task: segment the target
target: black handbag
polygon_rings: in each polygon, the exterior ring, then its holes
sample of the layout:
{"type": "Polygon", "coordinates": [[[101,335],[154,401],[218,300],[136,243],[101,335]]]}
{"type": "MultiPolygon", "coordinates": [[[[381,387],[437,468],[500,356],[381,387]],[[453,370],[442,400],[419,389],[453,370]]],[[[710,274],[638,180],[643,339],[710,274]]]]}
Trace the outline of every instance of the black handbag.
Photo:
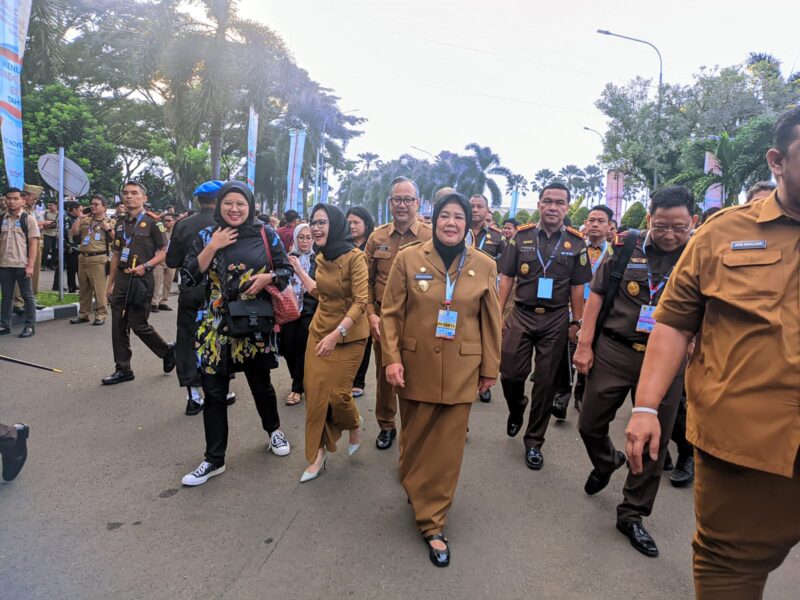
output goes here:
{"type": "Polygon", "coordinates": [[[228,312],[226,318],[226,334],[231,337],[248,337],[255,334],[267,335],[274,328],[274,313],[271,300],[262,298],[232,301],[227,304],[228,312]]]}

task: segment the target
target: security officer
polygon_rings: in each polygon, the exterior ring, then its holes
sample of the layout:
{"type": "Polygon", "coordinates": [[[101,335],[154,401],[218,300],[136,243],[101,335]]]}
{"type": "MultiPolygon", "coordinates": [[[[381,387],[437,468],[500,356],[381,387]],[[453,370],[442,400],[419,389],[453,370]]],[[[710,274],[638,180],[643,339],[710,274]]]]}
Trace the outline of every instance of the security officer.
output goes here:
{"type": "MultiPolygon", "coordinates": [[[[592,283],[591,293],[584,315],[584,323],[574,361],[580,373],[589,373],[578,428],[593,467],[584,487],[586,494],[595,495],[607,486],[614,471],[625,465],[625,456],[615,448],[608,434],[610,423],[630,392],[635,395],[642,363],[652,325],[652,314],[697,221],[693,213],[695,202],[691,192],[683,186],[669,186],[658,191],[652,196],[648,217],[649,230],[641,233],[629,258],[624,251],[618,251],[601,266],[592,283]],[[603,322],[598,323],[604,296],[612,294],[613,302],[603,322]],[[626,260],[623,276],[615,290],[612,275],[620,260],[626,260]],[[600,335],[593,351],[592,345],[596,332],[600,335]]],[[[628,537],[634,548],[648,556],[658,556],[657,545],[642,524],[642,517],[651,515],[683,387],[683,371],[678,372],[665,395],[659,415],[663,433],[657,460],[646,460],[644,472],[638,475],[629,474],[623,489],[623,502],[617,506],[617,529],[628,537]]],[[[618,250],[624,242],[617,242],[618,250]]]]}
{"type": "Polygon", "coordinates": [[[376,228],[367,241],[365,252],[369,264],[368,279],[368,295],[367,314],[374,343],[375,363],[377,377],[376,394],[376,416],[380,429],[376,444],[378,449],[390,449],[396,434],[395,416],[397,411],[397,400],[392,387],[386,380],[382,358],[380,339],[380,309],[384,291],[390,270],[399,249],[406,244],[417,241],[429,241],[432,234],[431,226],[417,220],[416,215],[419,205],[419,191],[416,183],[405,177],[397,177],[392,181],[388,200],[393,221],[376,228]]]}
{"type": "Polygon", "coordinates": [[[626,430],[628,459],[634,474],[643,471],[643,452],[655,457],[661,444],[660,405],[694,336],[701,331],[686,374],[688,401],[687,438],[695,447],[695,509],[697,528],[693,543],[695,592],[698,600],[755,600],[762,597],[768,574],[778,567],[800,539],[800,287],[800,107],[781,115],[775,126],[773,145],[765,157],[779,187],[767,198],[719,212],[696,232],[678,263],[654,315],[656,326],[650,337],[633,414],[626,430]]]}
{"type": "MultiPolygon", "coordinates": [[[[198,311],[202,310],[205,300],[206,291],[204,286],[187,286],[182,281],[179,285],[176,343],[175,350],[178,381],[180,386],[187,388],[187,398],[186,415],[194,415],[199,413],[203,406],[203,399],[200,394],[201,386],[201,379],[197,366],[197,358],[194,343],[195,335],[199,326],[198,311]]],[[[217,193],[225,182],[213,180],[204,183],[197,187],[193,194],[199,205],[199,212],[178,222],[174,228],[166,256],[166,263],[169,268],[180,268],[200,231],[216,224],[213,217],[217,199],[217,193]]]]}
{"type": "Polygon", "coordinates": [[[469,200],[472,212],[470,228],[467,238],[467,243],[481,250],[492,258],[497,259],[501,254],[504,237],[501,230],[493,224],[486,225],[486,219],[489,214],[489,207],[487,198],[481,194],[477,194],[472,196],[469,200]]]}
{"type": "Polygon", "coordinates": [[[105,386],[135,379],[131,368],[130,329],[158,356],[163,359],[163,371],[169,374],[175,367],[174,343],[168,345],[148,322],[150,303],[154,287],[153,267],[165,260],[167,241],[163,225],[156,216],[144,211],[147,190],[140,182],[130,181],[123,185],[122,196],[126,209],[126,217],[119,220],[116,226],[107,292],[112,310],[112,344],[116,369],[114,373],[101,381],[105,386]],[[133,290],[139,298],[132,301],[128,294],[133,290]]]}
{"type": "Polygon", "coordinates": [[[71,324],[90,322],[89,316],[92,311],[92,301],[94,296],[96,302],[93,325],[103,325],[107,318],[107,276],[106,269],[110,246],[114,239],[114,230],[113,225],[105,212],[107,203],[104,197],[95,194],[90,201],[91,214],[77,218],[68,231],[68,237],[78,237],[79,241],[78,270],[80,307],[78,316],[69,320],[71,324]]]}
{"type": "Polygon", "coordinates": [[[534,382],[528,425],[524,438],[527,467],[540,470],[544,462],[541,449],[551,413],[555,391],[558,360],[562,360],[568,336],[576,338],[583,313],[583,285],[591,280],[591,271],[582,237],[579,231],[563,225],[570,201],[570,191],[562,183],[550,183],[542,189],[539,196],[540,224],[520,227],[514,240],[509,243],[498,264],[500,274],[500,305],[505,306],[516,280],[515,304],[506,321],[503,339],[500,373],[502,386],[509,410],[506,433],[514,438],[523,425],[525,408],[529,400],[524,395],[525,380],[531,370],[532,352],[536,349],[534,382]],[[570,322],[570,304],[574,321],[570,322]]]}

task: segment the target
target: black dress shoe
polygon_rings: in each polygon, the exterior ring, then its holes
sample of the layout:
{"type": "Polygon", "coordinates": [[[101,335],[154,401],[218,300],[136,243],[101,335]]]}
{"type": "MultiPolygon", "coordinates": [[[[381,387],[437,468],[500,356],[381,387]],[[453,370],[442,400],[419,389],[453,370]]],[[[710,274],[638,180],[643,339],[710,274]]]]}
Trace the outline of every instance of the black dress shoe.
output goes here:
{"type": "Polygon", "coordinates": [[[0,335],[8,335],[12,332],[11,331],[9,327],[0,327],[0,335]]]}
{"type": "Polygon", "coordinates": [[[492,397],[492,393],[490,389],[483,392],[478,395],[481,402],[487,403],[491,402],[492,397]]]}
{"type": "Polygon", "coordinates": [[[667,472],[668,471],[672,471],[674,468],[674,466],[671,455],[669,451],[667,451],[663,468],[663,471],[667,472]]]}
{"type": "Polygon", "coordinates": [[[92,324],[94,326],[99,326],[104,324],[105,323],[105,319],[101,319],[97,318],[99,319],[95,319],[92,324]]]}
{"type": "Polygon", "coordinates": [[[435,535],[425,536],[424,539],[429,548],[429,556],[432,563],[438,567],[447,567],[450,563],[450,548],[446,537],[442,534],[433,534],[435,535]],[[446,550],[439,550],[434,548],[430,543],[432,541],[442,541],[446,546],[446,550]]]}
{"type": "Polygon", "coordinates": [[[187,402],[185,413],[187,416],[191,416],[196,415],[201,412],[203,408],[203,404],[197,402],[190,398],[187,402]]]}
{"type": "Polygon", "coordinates": [[[528,467],[533,470],[540,470],[543,466],[544,461],[543,456],[540,450],[536,448],[527,448],[526,453],[525,462],[528,467]]]}
{"type": "Polygon", "coordinates": [[[28,338],[34,335],[35,331],[34,327],[29,326],[25,326],[22,331],[19,335],[18,337],[21,338],[28,338]]]}
{"type": "Polygon", "coordinates": [[[88,318],[75,317],[70,319],[69,318],[69,323],[72,324],[77,324],[86,323],[90,321],[90,319],[88,318]]]}
{"type": "Polygon", "coordinates": [[[576,411],[576,412],[580,413],[581,412],[582,404],[582,398],[580,398],[576,397],[574,401],[574,407],[576,411]]]}
{"type": "Polygon", "coordinates": [[[112,385],[127,381],[131,381],[135,378],[133,372],[129,370],[127,371],[117,370],[111,375],[106,377],[101,380],[103,385],[112,385]]]}
{"type": "Polygon", "coordinates": [[[169,373],[174,369],[176,365],[175,348],[175,342],[168,344],[169,348],[168,352],[163,358],[163,373],[169,373]]]}
{"type": "Polygon", "coordinates": [[[632,546],[641,553],[649,557],[657,557],[659,552],[656,543],[644,527],[642,523],[638,521],[625,521],[617,522],[616,526],[619,531],[628,537],[632,546]]]}
{"type": "Polygon", "coordinates": [[[160,311],[170,311],[174,310],[166,303],[162,303],[157,305],[157,309],[160,311]]]}
{"type": "Polygon", "coordinates": [[[626,456],[622,452],[618,451],[616,453],[616,461],[612,471],[605,473],[601,473],[595,469],[592,470],[585,484],[584,489],[586,494],[591,495],[597,494],[607,486],[614,472],[626,464],[626,456]]]}
{"type": "Polygon", "coordinates": [[[571,392],[567,392],[563,393],[557,393],[555,396],[551,413],[557,420],[562,421],[566,419],[570,395],[571,397],[571,392]]]}
{"type": "Polygon", "coordinates": [[[236,396],[234,392],[229,392],[226,397],[225,405],[229,406],[233,405],[236,401],[236,396]]]}
{"type": "Polygon", "coordinates": [[[694,477],[694,461],[692,456],[684,457],[679,456],[676,467],[669,477],[671,484],[675,487],[687,487],[692,484],[694,477]]]}
{"type": "Polygon", "coordinates": [[[152,304],[151,307],[151,312],[159,312],[158,306],[154,304],[152,304]]]}
{"type": "Polygon", "coordinates": [[[510,437],[515,437],[521,429],[522,425],[521,421],[520,423],[515,422],[512,415],[509,415],[507,422],[507,435],[510,437]]]}
{"type": "Polygon", "coordinates": [[[25,424],[16,424],[17,434],[17,438],[14,446],[2,454],[2,477],[4,481],[9,482],[15,479],[21,470],[27,458],[27,440],[29,436],[29,426],[25,424]]]}
{"type": "Polygon", "coordinates": [[[376,440],[376,447],[381,450],[385,450],[390,448],[397,434],[396,429],[391,429],[389,430],[381,430],[376,440]]]}

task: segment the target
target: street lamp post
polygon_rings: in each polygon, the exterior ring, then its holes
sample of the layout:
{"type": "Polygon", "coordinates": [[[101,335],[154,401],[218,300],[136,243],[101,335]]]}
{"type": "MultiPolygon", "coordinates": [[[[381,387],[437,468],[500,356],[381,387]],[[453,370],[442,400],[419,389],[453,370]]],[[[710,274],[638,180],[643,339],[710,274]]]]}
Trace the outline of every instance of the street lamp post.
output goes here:
{"type": "MultiPolygon", "coordinates": [[[[651,42],[641,39],[614,33],[607,30],[598,29],[597,33],[604,35],[616,37],[635,42],[644,44],[652,48],[657,54],[659,61],[659,74],[658,91],[657,110],[656,133],[660,132],[662,101],[663,73],[663,63],[662,56],[658,48],[651,42]]],[[[654,174],[653,178],[654,182],[654,191],[658,184],[658,167],[657,158],[655,158],[655,148],[654,150],[654,174]]]]}
{"type": "MultiPolygon", "coordinates": [[[[319,186],[321,162],[321,152],[324,145],[326,125],[329,115],[326,115],[323,123],[320,142],[317,149],[316,154],[315,180],[314,187],[314,198],[315,202],[319,202],[319,186]]],[[[350,114],[358,111],[361,109],[353,109],[340,114],[350,114]]]]}

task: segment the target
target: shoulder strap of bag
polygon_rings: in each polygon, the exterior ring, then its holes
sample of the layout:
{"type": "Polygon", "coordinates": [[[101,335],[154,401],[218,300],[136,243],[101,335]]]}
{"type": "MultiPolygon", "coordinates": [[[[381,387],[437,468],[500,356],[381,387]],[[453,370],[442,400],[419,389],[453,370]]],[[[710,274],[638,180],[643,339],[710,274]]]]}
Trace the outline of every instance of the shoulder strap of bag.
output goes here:
{"type": "Polygon", "coordinates": [[[273,269],[273,261],[271,252],[267,238],[266,233],[266,224],[260,230],[261,237],[265,247],[268,259],[269,269],[271,272],[273,269]]]}
{"type": "Polygon", "coordinates": [[[625,270],[635,248],[640,235],[640,231],[636,229],[630,229],[620,252],[617,256],[611,271],[609,287],[603,299],[603,303],[597,320],[595,332],[594,343],[596,343],[602,330],[604,322],[608,316],[611,310],[622,280],[625,270]]]}
{"type": "Polygon", "coordinates": [[[24,211],[21,211],[19,219],[22,232],[23,232],[26,245],[26,254],[29,247],[28,230],[28,213],[24,211]]]}

